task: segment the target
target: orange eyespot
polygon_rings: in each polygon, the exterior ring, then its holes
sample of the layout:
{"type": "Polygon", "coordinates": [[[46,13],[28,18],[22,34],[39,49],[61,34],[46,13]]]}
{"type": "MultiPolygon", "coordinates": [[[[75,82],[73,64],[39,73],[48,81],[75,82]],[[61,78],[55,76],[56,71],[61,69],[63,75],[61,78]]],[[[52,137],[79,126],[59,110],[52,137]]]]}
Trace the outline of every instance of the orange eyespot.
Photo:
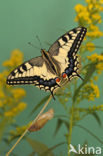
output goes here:
{"type": "Polygon", "coordinates": [[[66,72],[65,74],[64,72],[62,75],[63,78],[66,78],[67,76],[66,72]]]}
{"type": "Polygon", "coordinates": [[[56,78],[56,81],[57,83],[60,82],[60,78],[56,78]]]}

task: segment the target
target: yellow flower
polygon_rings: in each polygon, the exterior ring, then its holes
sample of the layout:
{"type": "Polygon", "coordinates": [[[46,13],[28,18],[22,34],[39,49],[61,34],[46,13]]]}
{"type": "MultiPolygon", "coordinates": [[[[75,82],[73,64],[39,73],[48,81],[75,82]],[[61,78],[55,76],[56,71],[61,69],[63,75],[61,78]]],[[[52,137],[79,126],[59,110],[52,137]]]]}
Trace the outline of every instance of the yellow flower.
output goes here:
{"type": "Polygon", "coordinates": [[[103,71],[103,63],[100,63],[96,65],[96,69],[101,70],[99,71],[103,71]]]}
{"type": "Polygon", "coordinates": [[[87,36],[93,38],[97,38],[103,36],[103,34],[99,29],[98,27],[92,24],[91,24],[89,29],[87,33],[87,36]]]}
{"type": "Polygon", "coordinates": [[[92,82],[91,85],[91,86],[96,97],[97,99],[100,95],[99,92],[99,90],[98,86],[93,84],[92,82]]]}
{"type": "Polygon", "coordinates": [[[97,110],[99,110],[103,111],[103,105],[99,105],[98,107],[97,105],[97,110]]]}
{"type": "Polygon", "coordinates": [[[21,111],[25,109],[26,107],[26,103],[22,102],[21,101],[18,105],[18,110],[21,111]]]}
{"type": "Polygon", "coordinates": [[[98,80],[98,76],[94,76],[93,78],[96,82],[98,80]]]}
{"type": "Polygon", "coordinates": [[[101,74],[103,72],[99,70],[98,69],[97,74],[101,74]]]}
{"type": "Polygon", "coordinates": [[[6,112],[3,114],[7,117],[13,117],[17,115],[19,113],[26,108],[26,103],[22,102],[20,102],[17,106],[6,112]]]}
{"type": "Polygon", "coordinates": [[[80,4],[78,4],[75,6],[75,10],[77,13],[77,17],[76,15],[75,21],[77,22],[81,21],[80,22],[82,21],[82,23],[87,24],[91,24],[90,14],[89,13],[87,7],[84,6],[80,4]]]}
{"type": "Polygon", "coordinates": [[[4,70],[1,74],[0,72],[0,87],[2,87],[6,86],[6,79],[8,74],[9,74],[8,70],[4,70]]]}
{"type": "Polygon", "coordinates": [[[76,22],[82,22],[84,24],[91,24],[90,14],[89,13],[86,7],[83,6],[82,8],[80,7],[79,9],[78,4],[75,8],[75,9],[77,13],[77,15],[75,19],[76,22]]]}
{"type": "MultiPolygon", "coordinates": [[[[77,21],[79,25],[83,25],[89,27],[87,28],[91,27],[92,24],[96,24],[95,25],[98,23],[101,23],[101,16],[99,15],[102,10],[103,12],[103,1],[101,0],[96,1],[98,0],[85,0],[87,4],[86,6],[85,6],[81,4],[77,4],[74,9],[75,9],[75,10],[77,14],[76,18],[75,19],[76,23],[77,21]]],[[[87,36],[89,37],[96,38],[94,37],[99,37],[103,36],[103,33],[100,31],[96,29],[93,31],[89,30],[91,31],[87,32],[87,36]]]]}
{"type": "Polygon", "coordinates": [[[93,9],[93,4],[89,4],[88,7],[90,11],[93,9]]]}
{"type": "Polygon", "coordinates": [[[100,0],[100,4],[103,4],[103,0],[100,0]]]}
{"type": "Polygon", "coordinates": [[[95,100],[94,99],[94,94],[92,93],[90,94],[89,95],[88,100],[91,101],[95,100]]]}
{"type": "Polygon", "coordinates": [[[91,3],[91,0],[86,0],[87,3],[91,3]]]}
{"type": "Polygon", "coordinates": [[[99,54],[101,55],[98,55],[98,59],[99,63],[101,61],[103,61],[103,54],[99,54]]]}
{"type": "Polygon", "coordinates": [[[5,95],[2,89],[0,89],[0,98],[5,98],[5,95]]]}
{"type": "Polygon", "coordinates": [[[95,10],[100,12],[103,11],[103,6],[100,5],[102,4],[96,3],[95,6],[95,10]]]}
{"type": "Polygon", "coordinates": [[[89,83],[91,84],[86,84],[82,90],[81,92],[82,94],[82,98],[85,98],[89,100],[87,101],[93,101],[94,99],[99,97],[99,89],[97,85],[93,84],[93,82],[89,83]]]}
{"type": "Polygon", "coordinates": [[[8,111],[4,113],[4,116],[7,117],[12,117],[16,115],[11,111],[8,111]]]}
{"type": "Polygon", "coordinates": [[[18,65],[20,65],[23,61],[23,54],[20,50],[16,49],[18,50],[13,50],[11,54],[11,58],[8,60],[4,62],[3,61],[3,66],[8,67],[13,67],[13,68],[17,66],[18,65]]]}
{"type": "Polygon", "coordinates": [[[23,127],[18,127],[16,128],[17,134],[19,134],[23,133],[26,129],[28,125],[29,124],[22,126],[23,127]]]}
{"type": "Polygon", "coordinates": [[[26,103],[22,102],[20,102],[17,106],[12,109],[12,111],[14,114],[18,114],[19,113],[26,108],[26,103]]]}
{"type": "Polygon", "coordinates": [[[14,98],[17,99],[19,99],[26,95],[26,93],[24,89],[20,88],[15,88],[14,90],[14,87],[11,91],[11,93],[12,93],[14,98]]]}
{"type": "Polygon", "coordinates": [[[95,31],[93,32],[87,32],[87,36],[93,38],[98,38],[102,36],[103,36],[103,33],[99,31],[95,31]]]}
{"type": "Polygon", "coordinates": [[[92,42],[88,42],[86,45],[86,50],[90,51],[91,52],[95,50],[95,46],[92,42]]]}
{"type": "Polygon", "coordinates": [[[88,60],[92,61],[93,62],[97,60],[98,58],[98,54],[96,53],[92,54],[91,56],[87,56],[88,60]]]}
{"type": "Polygon", "coordinates": [[[75,9],[76,12],[80,12],[84,10],[85,7],[83,5],[79,4],[77,4],[74,9],[75,9]]]}
{"type": "Polygon", "coordinates": [[[3,103],[0,99],[0,107],[4,106],[3,105],[3,103]]]}
{"type": "Polygon", "coordinates": [[[103,61],[103,55],[101,54],[99,55],[96,53],[92,54],[91,56],[87,56],[88,60],[93,61],[91,62],[99,61],[97,62],[103,61]]]}
{"type": "Polygon", "coordinates": [[[100,15],[96,13],[97,14],[93,14],[92,17],[93,22],[94,21],[99,21],[97,22],[101,23],[101,16],[100,15]]]}

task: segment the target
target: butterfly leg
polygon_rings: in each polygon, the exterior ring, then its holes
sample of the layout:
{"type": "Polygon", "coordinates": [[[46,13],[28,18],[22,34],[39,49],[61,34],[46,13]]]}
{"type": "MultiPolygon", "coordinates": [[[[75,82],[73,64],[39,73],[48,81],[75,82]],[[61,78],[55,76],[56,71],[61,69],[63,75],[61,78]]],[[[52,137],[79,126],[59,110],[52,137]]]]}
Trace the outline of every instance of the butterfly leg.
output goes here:
{"type": "Polygon", "coordinates": [[[85,80],[77,73],[76,73],[79,78],[83,81],[85,80]]]}
{"type": "Polygon", "coordinates": [[[55,101],[54,93],[53,95],[53,91],[50,90],[52,96],[55,101]]]}

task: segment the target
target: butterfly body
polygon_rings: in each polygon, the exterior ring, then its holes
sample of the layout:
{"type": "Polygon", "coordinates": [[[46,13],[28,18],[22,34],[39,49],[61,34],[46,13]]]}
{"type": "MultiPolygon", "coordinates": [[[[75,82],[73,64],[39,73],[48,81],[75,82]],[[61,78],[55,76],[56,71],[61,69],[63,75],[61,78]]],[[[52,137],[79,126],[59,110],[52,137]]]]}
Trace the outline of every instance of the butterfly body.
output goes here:
{"type": "Polygon", "coordinates": [[[60,76],[61,75],[60,70],[60,66],[58,64],[60,63],[54,59],[50,54],[50,53],[43,49],[41,49],[42,57],[44,59],[49,72],[51,72],[56,75],[60,76]]]}
{"type": "Polygon", "coordinates": [[[42,56],[37,57],[30,60],[26,62],[19,66],[11,72],[7,79],[7,84],[10,85],[17,85],[28,84],[32,84],[40,88],[40,89],[49,90],[52,94],[53,96],[53,91],[61,86],[65,81],[69,82],[72,78],[77,76],[80,77],[79,72],[79,68],[80,64],[77,52],[86,33],[86,28],[82,27],[78,27],[78,28],[73,29],[68,32],[62,36],[50,47],[48,51],[41,49],[41,52],[42,56]]]}

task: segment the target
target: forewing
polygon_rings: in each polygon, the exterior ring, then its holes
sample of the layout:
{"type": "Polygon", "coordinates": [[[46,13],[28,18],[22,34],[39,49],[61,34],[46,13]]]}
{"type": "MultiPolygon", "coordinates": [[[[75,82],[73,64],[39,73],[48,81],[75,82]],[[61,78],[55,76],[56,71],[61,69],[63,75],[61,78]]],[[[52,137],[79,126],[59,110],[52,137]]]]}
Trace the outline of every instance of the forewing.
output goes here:
{"type": "Polygon", "coordinates": [[[73,76],[77,75],[78,71],[79,61],[78,56],[76,54],[86,33],[87,29],[83,27],[78,27],[74,29],[73,29],[66,33],[62,36],[50,47],[49,51],[51,55],[54,59],[60,63],[61,71],[61,75],[64,71],[68,76],[69,79],[72,74],[75,75],[73,76]]]}
{"type": "Polygon", "coordinates": [[[40,87],[38,88],[52,91],[59,86],[57,85],[56,80],[56,75],[52,74],[48,69],[46,63],[43,59],[42,57],[37,57],[35,58],[34,58],[28,61],[23,63],[23,64],[19,66],[14,70],[11,72],[7,79],[7,84],[11,85],[15,85],[30,84],[35,84],[33,85],[40,87]]]}

